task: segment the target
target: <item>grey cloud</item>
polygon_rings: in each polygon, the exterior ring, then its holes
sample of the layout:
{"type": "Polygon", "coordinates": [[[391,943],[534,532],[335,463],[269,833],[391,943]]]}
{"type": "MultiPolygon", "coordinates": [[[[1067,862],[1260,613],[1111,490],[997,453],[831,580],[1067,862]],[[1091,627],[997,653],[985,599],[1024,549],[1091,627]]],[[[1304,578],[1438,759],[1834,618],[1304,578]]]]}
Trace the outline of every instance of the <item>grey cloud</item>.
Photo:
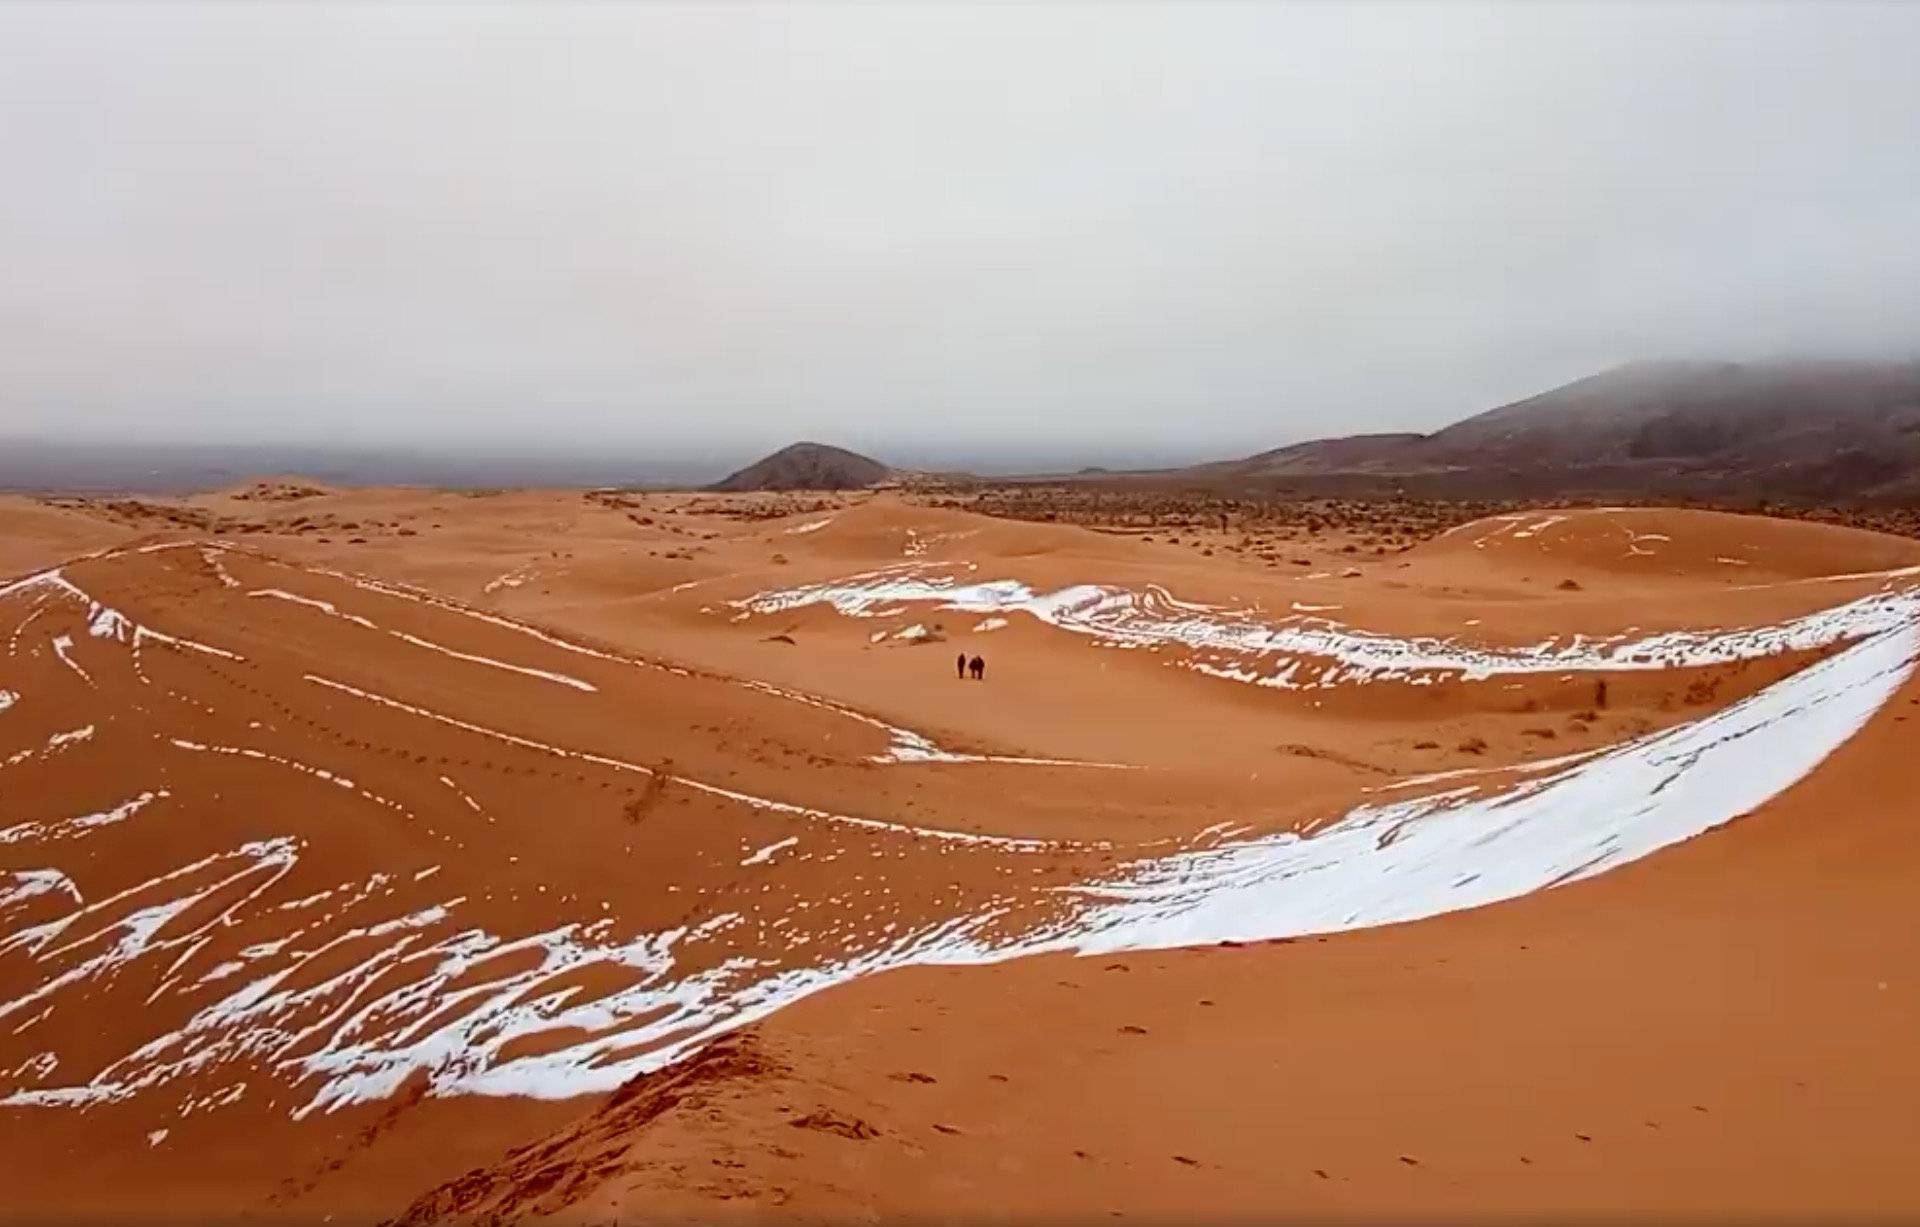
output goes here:
{"type": "Polygon", "coordinates": [[[680,455],[753,450],[808,436],[922,458],[962,452],[1198,457],[1357,429],[1424,428],[1632,357],[1914,352],[1920,347],[1919,140],[1920,7],[1896,4],[1020,5],[979,4],[0,5],[0,435],[607,449],[680,455]]]}

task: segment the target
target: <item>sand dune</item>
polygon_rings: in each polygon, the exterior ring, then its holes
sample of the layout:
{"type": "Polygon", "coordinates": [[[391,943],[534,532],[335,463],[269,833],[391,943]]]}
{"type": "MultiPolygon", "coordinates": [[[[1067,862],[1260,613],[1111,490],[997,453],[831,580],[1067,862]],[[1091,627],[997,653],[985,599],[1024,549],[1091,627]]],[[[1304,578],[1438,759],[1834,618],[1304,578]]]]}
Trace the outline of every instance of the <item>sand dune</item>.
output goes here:
{"type": "Polygon", "coordinates": [[[9,506],[14,566],[0,608],[0,1128],[17,1172],[8,1208],[24,1216],[148,1213],[487,1219],[733,1212],[1010,1214],[1764,1210],[1913,1212],[1897,1125],[1915,1075],[1893,1045],[1915,1016],[1902,728],[1915,701],[1920,546],[1855,530],[1681,511],[1547,511],[1474,522],[1403,554],[1282,574],[1065,526],[1018,524],[866,494],[824,499],[526,492],[493,497],[272,487],[147,505],[9,506]],[[987,657],[985,682],[955,679],[956,654],[987,657]]]}

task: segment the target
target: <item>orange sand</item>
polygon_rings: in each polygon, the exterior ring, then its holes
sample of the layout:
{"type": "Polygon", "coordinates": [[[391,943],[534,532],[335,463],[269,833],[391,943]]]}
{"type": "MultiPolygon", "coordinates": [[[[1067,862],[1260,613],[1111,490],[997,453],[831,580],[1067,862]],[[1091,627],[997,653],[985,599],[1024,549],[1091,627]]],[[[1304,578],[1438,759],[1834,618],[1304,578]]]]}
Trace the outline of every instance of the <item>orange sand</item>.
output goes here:
{"type": "MultiPolygon", "coordinates": [[[[0,688],[20,695],[1,719],[0,827],[106,812],[143,792],[165,792],[122,821],[0,844],[0,871],[57,868],[108,928],[199,883],[207,892],[151,931],[152,953],[56,984],[123,931],[62,951],[0,948],[0,997],[44,994],[0,1021],[0,1091],[83,1082],[220,998],[227,964],[307,954],[277,987],[310,989],[357,965],[367,978],[314,996],[302,1023],[422,975],[421,951],[469,926],[508,936],[603,921],[618,939],[740,915],[675,974],[750,955],[774,966],[1006,898],[1039,915],[1047,894],[1222,823],[1309,831],[1396,781],[1593,750],[1724,707],[1826,654],[1610,676],[1603,706],[1588,674],[1292,691],[1236,684],[1170,665],[1180,654],[1110,650],[1022,615],[981,634],[982,615],[929,611],[851,619],[821,605],[737,619],[732,600],[912,560],[1046,589],[1100,582],[1284,616],[1299,602],[1369,630],[1520,646],[1546,637],[1770,624],[1870,593],[1920,558],[1916,543],[1846,529],[1698,512],[1591,511],[1473,524],[1400,555],[1354,560],[1330,541],[1288,573],[1106,534],[913,507],[888,495],[789,500],[789,515],[770,497],[365,490],[275,500],[214,494],[112,512],[0,498],[0,585],[55,563],[84,599],[44,583],[0,597],[0,688]],[[881,764],[890,724],[954,752],[1118,763],[1130,769],[995,762],[881,764]],[[268,872],[182,868],[278,837],[299,845],[290,867],[252,900],[268,872]],[[90,633],[91,600],[158,634],[126,641],[90,633]],[[973,834],[1062,842],[1034,853],[955,841],[973,834]],[[745,797],[914,828],[904,831],[773,810],[745,797]],[[989,658],[986,684],[953,680],[956,650],[989,658]],[[937,624],[938,643],[870,639],[913,621],[937,624]]],[[[1590,881],[1428,921],[1273,944],[890,972],[813,996],[619,1090],[562,1099],[436,1094],[421,1074],[364,1101],[294,1119],[317,1086],[287,1063],[311,1049],[231,1054],[89,1107],[0,1107],[10,1216],[474,1219],[692,1217],[1520,1214],[1915,1215],[1906,1126],[1920,1074],[1903,1041],[1920,1019],[1909,727],[1920,689],[1912,684],[1808,778],[1743,820],[1590,881]]],[[[620,992],[643,973],[602,960],[541,985],[587,998],[620,992]]],[[[0,905],[0,941],[72,910],[58,890],[0,905]]],[[[510,951],[436,990],[456,1015],[460,988],[518,970],[510,951]]],[[[580,1035],[525,1035],[503,1058],[564,1049],[580,1035]]],[[[355,1026],[391,1040],[400,1023],[375,1014],[355,1026]]]]}

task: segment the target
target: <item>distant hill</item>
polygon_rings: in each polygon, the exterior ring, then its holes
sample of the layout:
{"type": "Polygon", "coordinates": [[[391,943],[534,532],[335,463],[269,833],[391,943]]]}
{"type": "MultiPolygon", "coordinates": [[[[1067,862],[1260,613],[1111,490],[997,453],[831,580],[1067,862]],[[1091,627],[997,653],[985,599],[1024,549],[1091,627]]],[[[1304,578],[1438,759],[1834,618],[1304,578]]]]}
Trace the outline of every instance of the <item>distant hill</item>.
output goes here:
{"type": "Polygon", "coordinates": [[[734,492],[800,490],[847,490],[868,488],[886,481],[892,476],[892,469],[868,457],[840,448],[812,442],[799,442],[782,449],[732,474],[709,488],[715,491],[734,492]]]}
{"type": "Polygon", "coordinates": [[[1635,495],[1881,501],[1920,499],[1920,364],[1822,361],[1785,363],[1651,362],[1629,364],[1463,420],[1436,433],[1363,435],[1307,442],[1237,460],[1197,466],[1165,476],[1211,484],[1295,488],[1318,493],[1403,492],[1433,496],[1635,495]]]}
{"type": "Polygon", "coordinates": [[[1395,455],[1402,448],[1425,437],[1416,433],[1382,433],[1314,440],[1267,451],[1245,459],[1195,466],[1189,472],[1215,471],[1230,475],[1284,476],[1289,474],[1334,472],[1364,467],[1378,459],[1395,455]]]}

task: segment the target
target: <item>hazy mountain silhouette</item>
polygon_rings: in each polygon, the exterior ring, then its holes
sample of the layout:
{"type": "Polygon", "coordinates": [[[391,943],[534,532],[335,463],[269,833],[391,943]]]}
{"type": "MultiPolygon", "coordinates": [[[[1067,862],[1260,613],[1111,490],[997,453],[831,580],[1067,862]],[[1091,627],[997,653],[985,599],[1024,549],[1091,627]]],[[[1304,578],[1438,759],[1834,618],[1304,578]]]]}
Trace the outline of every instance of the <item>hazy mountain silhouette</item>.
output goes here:
{"type": "Polygon", "coordinates": [[[1432,434],[1375,434],[1310,441],[1240,459],[1178,470],[1177,476],[1209,482],[1361,493],[1392,490],[1439,495],[1627,494],[1890,500],[1920,496],[1920,363],[1825,361],[1754,363],[1660,361],[1628,364],[1468,418],[1432,434]]]}
{"type": "Polygon", "coordinates": [[[887,466],[864,455],[833,446],[803,441],[788,446],[730,475],[709,488],[716,491],[845,490],[868,488],[886,481],[893,473],[887,466]]]}

